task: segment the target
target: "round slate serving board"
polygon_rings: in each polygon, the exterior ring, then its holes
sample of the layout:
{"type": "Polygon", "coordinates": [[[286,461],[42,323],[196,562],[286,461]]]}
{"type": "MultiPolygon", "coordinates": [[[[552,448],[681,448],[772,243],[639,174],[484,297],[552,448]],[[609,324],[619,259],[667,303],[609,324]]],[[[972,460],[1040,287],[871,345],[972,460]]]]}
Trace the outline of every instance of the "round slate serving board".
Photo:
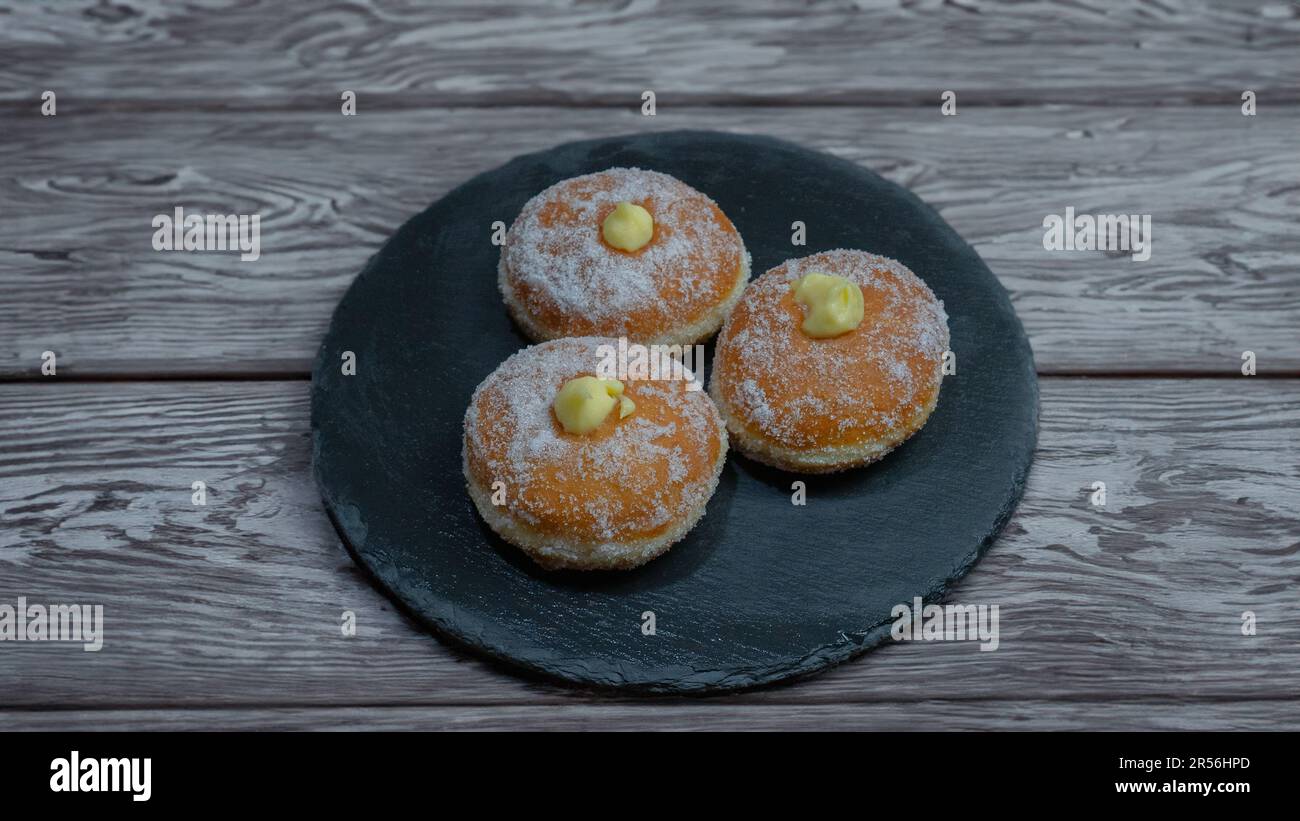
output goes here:
{"type": "Polygon", "coordinates": [[[770,138],[703,132],[672,132],[571,143],[518,159],[474,178],[407,222],[366,265],[337,308],[314,369],[312,396],[314,470],[327,508],[345,544],[375,582],[409,613],[444,637],[522,669],[568,682],[645,691],[700,692],[741,688],[806,676],[889,640],[892,607],[918,597],[935,602],[978,560],[1008,519],[1024,488],[1037,430],[1037,384],[1030,348],[1004,289],[970,246],[911,193],[854,164],[770,138]],[[877,465],[827,477],[789,475],[731,454],[703,521],[666,555],[633,572],[544,572],[487,529],[466,494],[461,466],[462,418],[474,388],[506,357],[528,343],[509,319],[495,282],[499,249],[490,242],[492,222],[512,223],[525,201],[555,181],[616,166],[636,166],[669,173],[713,197],[739,229],[753,257],[755,276],[788,258],[840,247],[863,249],[899,259],[922,278],[946,304],[958,373],[945,379],[937,408],[922,431],[877,465]],[[791,246],[792,221],[807,225],[807,246],[791,246]],[[795,480],[806,482],[806,506],[790,503],[795,480]],[[356,375],[341,373],[345,351],[356,353],[356,375]],[[643,635],[643,613],[655,613],[656,634],[643,635]]]}

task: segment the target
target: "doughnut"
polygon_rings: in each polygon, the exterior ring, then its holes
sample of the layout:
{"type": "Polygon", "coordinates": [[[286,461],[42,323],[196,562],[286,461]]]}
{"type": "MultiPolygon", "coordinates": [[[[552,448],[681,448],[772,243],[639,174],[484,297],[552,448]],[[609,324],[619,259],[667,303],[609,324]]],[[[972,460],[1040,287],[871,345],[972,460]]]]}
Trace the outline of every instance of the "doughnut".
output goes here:
{"type": "Polygon", "coordinates": [[[710,198],[667,174],[633,168],[613,168],[605,171],[563,180],[530,199],[505,235],[498,270],[498,284],[511,315],[531,340],[540,341],[570,336],[621,336],[645,344],[693,344],[715,333],[740,297],[749,276],[749,256],[734,225],[710,198]],[[606,228],[614,222],[638,235],[630,244],[620,248],[607,240],[606,228]]]}
{"type": "Polygon", "coordinates": [[[617,339],[588,337],[553,340],[519,350],[505,361],[476,388],[464,418],[463,467],[469,495],[483,519],[497,534],[547,569],[630,569],[652,560],[685,536],[701,517],[716,487],[727,452],[727,433],[716,408],[704,390],[688,390],[685,379],[645,379],[620,383],[615,409],[585,433],[570,433],[561,422],[557,397],[574,381],[586,378],[595,384],[601,345],[617,345],[617,339]]]}
{"type": "Polygon", "coordinates": [[[839,249],[785,262],[756,278],[726,322],[717,341],[709,390],[723,417],[735,448],[751,458],[785,470],[808,473],[829,473],[875,462],[921,429],[936,405],[940,390],[943,356],[950,342],[944,305],[914,273],[897,261],[859,251],[839,249]],[[819,338],[804,330],[815,309],[796,300],[796,289],[805,281],[816,284],[820,273],[826,283],[839,276],[844,285],[828,309],[850,311],[856,301],[858,325],[837,335],[819,338]],[[854,284],[861,291],[860,301],[852,292],[854,284]]]}

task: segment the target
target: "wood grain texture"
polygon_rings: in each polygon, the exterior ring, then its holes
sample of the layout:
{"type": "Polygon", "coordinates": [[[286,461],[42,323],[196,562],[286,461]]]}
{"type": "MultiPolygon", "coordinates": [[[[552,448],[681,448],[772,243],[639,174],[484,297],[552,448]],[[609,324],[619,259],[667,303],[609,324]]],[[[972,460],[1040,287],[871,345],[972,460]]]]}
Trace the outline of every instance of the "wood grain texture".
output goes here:
{"type": "Polygon", "coordinates": [[[638,107],[642,89],[654,88],[665,105],[735,102],[933,104],[945,88],[972,104],[1234,102],[1247,87],[1271,102],[1300,102],[1290,60],[1300,42],[1300,17],[1287,0],[1184,0],[1078,3],[1065,0],[924,2],[659,2],[456,3],[376,2],[171,4],[155,0],[116,0],[112,3],[6,0],[0,7],[3,28],[0,101],[36,101],[42,89],[56,89],[68,111],[104,103],[140,107],[328,106],[345,89],[356,90],[369,105],[520,104],[605,104],[638,107]]]}
{"type": "MultiPolygon", "coordinates": [[[[310,476],[306,383],[7,384],[0,397],[0,602],[104,603],[106,644],[98,654],[56,643],[0,643],[0,707],[144,710],[138,720],[197,725],[221,720],[152,710],[229,707],[280,708],[288,713],[230,713],[232,722],[307,722],[293,707],[438,707],[410,713],[355,713],[394,722],[509,725],[519,706],[554,705],[555,722],[624,722],[649,721],[657,709],[514,678],[446,647],[415,628],[359,577],[321,510],[310,476]],[[348,640],[338,630],[343,609],[355,611],[360,632],[348,640]],[[190,482],[208,482],[208,506],[191,505],[190,482]]],[[[886,647],[806,682],[717,700],[693,714],[706,724],[736,720],[783,727],[841,713],[860,716],[860,726],[897,726],[895,715],[933,716],[933,726],[1004,727],[1017,715],[1033,728],[1144,726],[1207,727],[1300,725],[1295,708],[1294,673],[1300,663],[1300,614],[1294,605],[1300,578],[1300,521],[1297,516],[1300,401],[1287,381],[1237,380],[1044,380],[1041,445],[1024,501],[1007,531],[950,601],[1000,606],[1001,646],[988,653],[967,642],[919,642],[886,647]],[[1105,508],[1089,505],[1090,485],[1099,479],[1109,486],[1105,508]],[[1257,614],[1258,636],[1240,635],[1245,610],[1257,614]],[[820,712],[774,705],[835,705],[820,712]]],[[[59,719],[12,713],[29,725],[59,719]]],[[[687,727],[692,713],[662,710],[687,727]]]]}
{"type": "Polygon", "coordinates": [[[569,140],[649,129],[704,128],[772,134],[862,163],[912,190],[932,205],[974,246],[1011,292],[1043,372],[1238,372],[1242,350],[1256,351],[1261,375],[1300,372],[1294,327],[1300,311],[1300,157],[1295,150],[1300,108],[1268,109],[1249,119],[1232,107],[968,109],[951,118],[932,110],[816,108],[663,109],[654,119],[627,112],[517,108],[366,113],[347,119],[326,105],[319,113],[235,114],[110,113],[13,118],[0,157],[0,375],[35,374],[43,350],[54,350],[64,375],[306,374],[335,302],[364,262],[402,221],[466,178],[518,155],[569,140]],[[1081,213],[1151,213],[1154,253],[1145,263],[1103,252],[1049,252],[1042,249],[1043,218],[1071,206],[1081,213]],[[241,263],[236,254],[154,252],[151,219],[180,205],[192,213],[260,213],[262,259],[241,263]]]}
{"type": "Polygon", "coordinates": [[[274,708],[261,709],[0,711],[0,725],[11,731],[91,730],[96,731],[231,731],[264,730],[289,731],[738,731],[911,731],[919,729],[1045,731],[1079,730],[1175,731],[1187,728],[1189,712],[1195,711],[1195,727],[1203,731],[1280,731],[1300,728],[1300,702],[1177,702],[1047,701],[1025,699],[1010,701],[923,701],[907,704],[740,704],[717,700],[689,703],[524,705],[384,707],[274,708]]]}

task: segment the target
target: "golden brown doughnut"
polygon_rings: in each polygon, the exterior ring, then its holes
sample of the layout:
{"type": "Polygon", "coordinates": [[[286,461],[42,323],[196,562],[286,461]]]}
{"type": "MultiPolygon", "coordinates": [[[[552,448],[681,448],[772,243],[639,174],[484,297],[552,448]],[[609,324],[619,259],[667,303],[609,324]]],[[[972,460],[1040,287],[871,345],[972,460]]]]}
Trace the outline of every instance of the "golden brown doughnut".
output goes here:
{"type": "Polygon", "coordinates": [[[499,262],[498,284],[512,316],[529,337],[537,341],[570,336],[622,336],[639,343],[692,344],[716,332],[740,296],[749,277],[749,256],[734,225],[710,198],[668,175],[634,168],[615,168],[570,179],[552,185],[527,202],[506,235],[499,262]],[[620,201],[642,205],[653,216],[654,228],[649,244],[633,252],[621,251],[603,241],[602,223],[620,201]]]}
{"type": "Polygon", "coordinates": [[[836,250],[788,261],[751,282],[740,303],[727,320],[717,342],[709,390],[723,416],[735,447],[753,459],[787,470],[812,473],[832,472],[876,461],[920,429],[937,403],[942,375],[942,358],[950,343],[944,306],[918,277],[898,261],[858,251],[836,250]],[[802,276],[816,272],[847,278],[861,287],[865,308],[863,321],[854,329],[833,338],[811,338],[801,330],[805,309],[796,302],[791,289],[802,276]]]}
{"type": "Polygon", "coordinates": [[[612,412],[591,434],[568,434],[555,417],[551,404],[562,384],[578,376],[596,375],[600,344],[617,345],[615,338],[564,338],[525,348],[512,355],[478,386],[464,419],[463,466],[470,497],[491,528],[546,568],[629,569],[655,558],[680,539],[698,522],[716,486],[727,451],[727,435],[719,414],[705,391],[687,391],[685,380],[626,380],[624,395],[635,401],[635,411],[624,419],[612,412]],[[504,491],[503,504],[493,504],[494,489],[504,491]]]}

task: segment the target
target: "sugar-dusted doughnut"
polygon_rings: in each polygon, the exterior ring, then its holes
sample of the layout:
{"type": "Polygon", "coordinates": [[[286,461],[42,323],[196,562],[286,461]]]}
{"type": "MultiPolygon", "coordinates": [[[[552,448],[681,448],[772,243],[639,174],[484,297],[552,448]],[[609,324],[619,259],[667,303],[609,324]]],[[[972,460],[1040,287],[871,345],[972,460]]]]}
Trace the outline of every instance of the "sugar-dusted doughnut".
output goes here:
{"type": "Polygon", "coordinates": [[[834,472],[880,459],[922,427],[936,405],[940,390],[943,356],[950,342],[944,305],[916,275],[896,260],[852,250],[835,250],[785,262],[753,281],[719,334],[708,388],[725,420],[733,446],[751,458],[786,470],[814,473],[834,472]],[[834,327],[821,337],[805,330],[823,318],[813,313],[822,309],[850,317],[839,334],[834,327]],[[824,306],[814,305],[818,287],[825,287],[824,306]],[[795,294],[801,284],[812,296],[795,294]]]}
{"type": "Polygon", "coordinates": [[[714,334],[739,298],[749,277],[749,256],[734,225],[710,198],[667,174],[633,168],[613,169],[568,179],[547,188],[527,202],[506,234],[499,265],[499,287],[512,316],[529,337],[537,341],[568,336],[622,336],[639,343],[692,344],[714,334]]]}
{"type": "Polygon", "coordinates": [[[598,383],[599,345],[617,345],[616,339],[585,337],[550,341],[517,351],[484,380],[475,391],[464,419],[463,464],[469,495],[490,528],[546,568],[621,569],[639,566],[664,552],[696,525],[715,489],[727,453],[727,434],[717,410],[705,392],[687,390],[689,371],[682,378],[598,383]]]}

